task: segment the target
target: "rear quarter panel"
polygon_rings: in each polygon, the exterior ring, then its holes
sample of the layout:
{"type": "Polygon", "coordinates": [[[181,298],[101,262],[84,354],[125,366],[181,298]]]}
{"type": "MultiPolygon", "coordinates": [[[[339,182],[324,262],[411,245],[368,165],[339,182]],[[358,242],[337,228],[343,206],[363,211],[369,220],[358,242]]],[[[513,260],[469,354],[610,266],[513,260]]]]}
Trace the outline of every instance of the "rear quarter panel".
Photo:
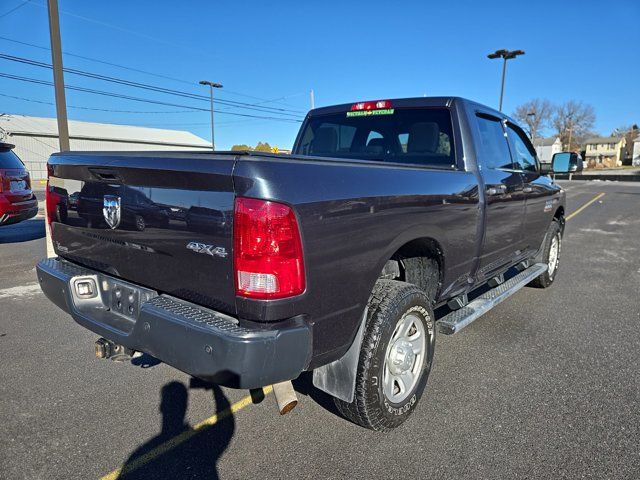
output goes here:
{"type": "Polygon", "coordinates": [[[404,244],[417,238],[428,237],[438,241],[446,260],[443,289],[469,274],[475,260],[476,238],[475,234],[480,217],[476,176],[472,172],[439,170],[374,163],[354,163],[307,157],[303,159],[278,157],[265,158],[246,156],[239,159],[234,172],[234,188],[237,195],[279,201],[293,206],[299,220],[304,249],[307,286],[305,293],[294,300],[259,301],[237,298],[237,312],[244,319],[266,321],[304,315],[313,328],[314,358],[311,367],[339,356],[348,348],[355,334],[371,291],[387,259],[404,244]]]}

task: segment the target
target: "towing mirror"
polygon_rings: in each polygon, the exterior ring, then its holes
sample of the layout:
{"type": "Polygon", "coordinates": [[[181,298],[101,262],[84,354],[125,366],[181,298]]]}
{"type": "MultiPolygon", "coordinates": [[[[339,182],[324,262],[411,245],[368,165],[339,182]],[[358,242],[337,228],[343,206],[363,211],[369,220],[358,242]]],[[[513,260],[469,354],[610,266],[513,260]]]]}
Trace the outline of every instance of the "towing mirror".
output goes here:
{"type": "Polygon", "coordinates": [[[577,154],[573,152],[563,152],[559,153],[555,153],[552,158],[551,169],[553,173],[575,173],[583,171],[583,165],[582,158],[577,154]]]}

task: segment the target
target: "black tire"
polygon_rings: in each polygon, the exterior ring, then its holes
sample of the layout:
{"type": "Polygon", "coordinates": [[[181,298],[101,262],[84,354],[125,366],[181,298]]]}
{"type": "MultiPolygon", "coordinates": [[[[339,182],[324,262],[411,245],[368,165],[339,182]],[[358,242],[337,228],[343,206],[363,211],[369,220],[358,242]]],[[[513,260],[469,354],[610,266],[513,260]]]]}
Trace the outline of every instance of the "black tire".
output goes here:
{"type": "Polygon", "coordinates": [[[560,257],[562,242],[562,230],[558,221],[554,219],[551,223],[545,236],[544,243],[541,254],[537,260],[548,265],[548,269],[541,275],[528,284],[530,286],[537,288],[547,288],[553,283],[558,271],[560,263],[560,257]],[[554,268],[550,264],[550,256],[554,238],[558,241],[556,259],[554,268]]]}
{"type": "Polygon", "coordinates": [[[413,284],[392,280],[378,280],[370,297],[365,328],[356,377],[356,387],[354,400],[350,403],[334,398],[336,405],[342,415],[353,422],[366,428],[379,431],[385,431],[395,428],[404,422],[414,410],[425,388],[432,363],[435,344],[435,322],[430,300],[426,294],[413,284]],[[422,322],[425,334],[425,349],[421,360],[422,366],[416,374],[417,382],[410,390],[404,400],[398,403],[391,402],[384,393],[383,382],[387,349],[398,324],[409,313],[422,322]]]}

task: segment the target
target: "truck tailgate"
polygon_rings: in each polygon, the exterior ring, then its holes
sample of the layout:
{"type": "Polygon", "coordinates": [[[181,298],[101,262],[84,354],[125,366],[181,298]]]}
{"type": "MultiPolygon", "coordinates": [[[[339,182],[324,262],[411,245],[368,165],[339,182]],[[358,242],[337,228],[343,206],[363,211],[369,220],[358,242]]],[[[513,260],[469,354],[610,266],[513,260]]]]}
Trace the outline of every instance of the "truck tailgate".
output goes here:
{"type": "Polygon", "coordinates": [[[48,211],[50,216],[53,242],[57,255],[76,263],[187,300],[231,314],[235,314],[235,294],[233,277],[232,242],[234,192],[232,178],[235,156],[228,154],[168,152],[139,153],[84,153],[55,154],[49,161],[48,211]]]}

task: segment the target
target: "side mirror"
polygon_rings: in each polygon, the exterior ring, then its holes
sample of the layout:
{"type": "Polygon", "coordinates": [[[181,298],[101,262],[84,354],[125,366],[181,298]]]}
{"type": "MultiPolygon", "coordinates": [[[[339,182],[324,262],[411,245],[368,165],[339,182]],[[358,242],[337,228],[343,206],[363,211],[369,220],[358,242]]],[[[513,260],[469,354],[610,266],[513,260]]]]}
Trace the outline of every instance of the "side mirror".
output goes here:
{"type": "Polygon", "coordinates": [[[575,173],[583,171],[583,162],[581,157],[577,154],[573,152],[562,152],[554,154],[552,158],[551,169],[553,173],[575,173]]]}

